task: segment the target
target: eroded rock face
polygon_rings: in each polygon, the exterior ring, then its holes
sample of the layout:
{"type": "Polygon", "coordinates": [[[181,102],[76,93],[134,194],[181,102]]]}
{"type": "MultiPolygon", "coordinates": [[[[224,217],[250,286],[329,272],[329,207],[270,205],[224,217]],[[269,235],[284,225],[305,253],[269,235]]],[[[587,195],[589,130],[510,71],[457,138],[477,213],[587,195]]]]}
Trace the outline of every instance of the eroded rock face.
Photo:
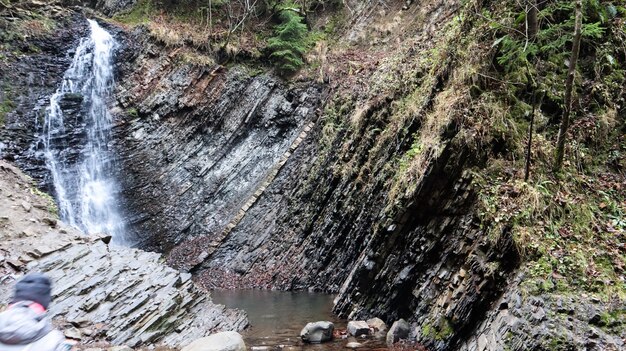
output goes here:
{"type": "Polygon", "coordinates": [[[496,303],[497,308],[489,312],[483,322],[477,326],[476,332],[457,348],[461,351],[478,351],[510,349],[515,350],[527,349],[538,350],[623,350],[626,346],[626,330],[622,327],[625,322],[622,312],[626,310],[626,306],[617,299],[606,302],[586,296],[570,296],[566,294],[558,294],[533,296],[523,293],[524,289],[519,283],[525,278],[520,274],[496,303]]]}
{"type": "Polygon", "coordinates": [[[82,37],[88,33],[87,22],[83,15],[62,8],[53,4],[41,3],[41,10],[54,22],[57,29],[42,36],[21,41],[17,40],[7,43],[8,49],[4,54],[5,58],[0,66],[0,81],[2,100],[9,99],[15,108],[4,116],[4,125],[0,125],[0,158],[12,161],[36,180],[39,187],[53,194],[53,189],[49,172],[46,167],[43,151],[43,146],[38,140],[45,118],[45,111],[50,102],[49,98],[56,91],[65,71],[71,62],[73,51],[82,37]]]}
{"type": "Polygon", "coordinates": [[[248,324],[244,313],[213,304],[206,293],[194,285],[189,274],[182,274],[164,265],[160,255],[123,247],[106,245],[99,236],[87,237],[62,223],[50,220],[49,208],[55,208],[51,202],[32,193],[33,184],[14,167],[0,160],[0,210],[2,214],[0,236],[0,298],[3,303],[9,300],[13,283],[12,275],[30,271],[40,271],[49,276],[53,282],[53,298],[49,312],[55,323],[85,342],[91,340],[107,340],[114,344],[124,344],[132,346],[159,344],[180,347],[216,331],[241,330],[248,324]]]}
{"type": "MultiPolygon", "coordinates": [[[[140,44],[128,47],[127,52],[130,57],[119,59],[122,76],[116,97],[119,101],[118,118],[123,120],[114,131],[122,165],[119,176],[126,200],[125,206],[130,228],[146,238],[139,243],[144,248],[168,251],[178,244],[200,237],[209,238],[219,234],[235,218],[246,201],[269,174],[305,126],[314,117],[319,97],[319,90],[310,84],[288,87],[270,75],[250,76],[241,66],[228,69],[220,66],[202,67],[180,63],[174,53],[150,43],[140,29],[128,39],[140,44]]],[[[173,257],[174,264],[200,254],[197,245],[189,245],[178,251],[183,257],[173,257]]]]}
{"type": "MultiPolygon", "coordinates": [[[[292,289],[310,288],[338,293],[336,310],[340,315],[366,319],[378,315],[390,322],[401,318],[432,331],[433,349],[451,348],[462,334],[469,332],[502,291],[518,260],[507,232],[495,241],[486,240],[475,212],[476,195],[471,186],[471,176],[464,171],[481,160],[456,137],[460,127],[451,121],[441,128],[441,146],[437,155],[423,165],[424,173],[415,189],[395,205],[399,210],[388,210],[389,182],[394,175],[386,167],[412,147],[410,135],[422,129],[421,119],[431,113],[433,101],[446,85],[454,68],[451,64],[435,76],[433,86],[423,87],[426,102],[403,134],[379,147],[374,160],[371,151],[377,142],[373,126],[384,129],[387,122],[395,118],[395,107],[406,95],[380,94],[376,87],[393,70],[397,75],[402,68],[387,63],[360,75],[354,86],[342,86],[357,103],[338,110],[342,119],[361,118],[359,125],[343,125],[330,145],[323,145],[325,122],[315,119],[319,92],[310,85],[298,85],[288,88],[267,74],[250,78],[242,68],[199,67],[179,61],[177,52],[149,42],[141,28],[129,36],[126,58],[120,59],[121,84],[117,92],[119,124],[114,130],[123,165],[119,176],[125,188],[129,223],[137,232],[147,236],[138,245],[152,249],[169,251],[169,262],[198,274],[205,286],[292,289]]],[[[430,8],[421,10],[427,19],[413,49],[398,49],[408,66],[417,50],[425,50],[437,37],[437,23],[455,15],[455,6],[439,1],[430,8]]],[[[368,32],[370,17],[363,16],[351,32],[368,32]]]]}

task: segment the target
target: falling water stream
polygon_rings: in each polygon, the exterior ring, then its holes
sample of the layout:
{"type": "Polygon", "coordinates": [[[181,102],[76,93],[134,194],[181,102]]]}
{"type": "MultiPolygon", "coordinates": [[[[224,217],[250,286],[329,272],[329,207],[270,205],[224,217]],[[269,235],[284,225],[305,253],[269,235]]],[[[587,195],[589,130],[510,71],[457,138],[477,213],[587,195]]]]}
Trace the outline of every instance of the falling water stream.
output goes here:
{"type": "Polygon", "coordinates": [[[106,233],[112,235],[114,241],[120,244],[124,243],[124,224],[119,213],[117,194],[119,190],[113,175],[115,159],[109,148],[112,120],[106,104],[114,85],[112,60],[113,52],[117,45],[113,37],[93,20],[89,20],[90,36],[81,40],[75,51],[72,63],[64,75],[61,86],[51,98],[41,136],[44,148],[46,164],[51,173],[61,218],[70,224],[90,234],[97,233],[106,233]],[[77,116],[67,116],[62,107],[67,99],[80,102],[80,111],[77,116]],[[78,141],[77,145],[70,145],[70,140],[78,141]]]}

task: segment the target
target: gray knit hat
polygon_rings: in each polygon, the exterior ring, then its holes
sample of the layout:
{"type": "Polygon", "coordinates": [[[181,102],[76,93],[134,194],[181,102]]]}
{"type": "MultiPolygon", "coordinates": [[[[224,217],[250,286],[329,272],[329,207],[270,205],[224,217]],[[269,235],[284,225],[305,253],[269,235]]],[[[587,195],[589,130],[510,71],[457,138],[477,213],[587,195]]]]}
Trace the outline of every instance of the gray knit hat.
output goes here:
{"type": "Polygon", "coordinates": [[[12,299],[12,303],[15,303],[23,301],[32,301],[38,303],[47,309],[51,301],[51,282],[49,278],[40,273],[30,273],[21,278],[16,284],[14,288],[14,294],[12,299]]]}

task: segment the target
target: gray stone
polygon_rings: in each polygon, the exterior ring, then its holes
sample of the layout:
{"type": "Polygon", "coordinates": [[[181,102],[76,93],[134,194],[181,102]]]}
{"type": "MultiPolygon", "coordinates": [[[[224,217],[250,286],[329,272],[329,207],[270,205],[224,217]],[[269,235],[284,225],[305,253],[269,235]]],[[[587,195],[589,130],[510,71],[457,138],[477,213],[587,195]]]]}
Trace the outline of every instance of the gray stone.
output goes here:
{"type": "Polygon", "coordinates": [[[536,311],[532,314],[531,319],[532,322],[536,324],[537,323],[539,323],[545,320],[546,319],[546,315],[545,311],[542,307],[538,307],[536,311]]]}
{"type": "Polygon", "coordinates": [[[194,341],[190,344],[182,349],[182,351],[246,351],[246,347],[242,337],[239,333],[231,331],[226,332],[221,332],[194,341]]]}
{"type": "Polygon", "coordinates": [[[133,351],[133,349],[128,346],[122,345],[124,346],[118,346],[112,347],[107,349],[107,351],[133,351]]]}
{"type": "Polygon", "coordinates": [[[53,218],[48,217],[44,217],[43,219],[42,217],[42,222],[53,228],[55,228],[57,225],[57,220],[53,218]]]}
{"type": "Polygon", "coordinates": [[[346,348],[353,349],[361,348],[365,346],[364,345],[360,343],[356,342],[350,342],[346,344],[346,348]]]}
{"type": "Polygon", "coordinates": [[[399,340],[408,339],[410,331],[410,325],[403,319],[394,322],[388,332],[386,337],[386,341],[387,345],[391,345],[399,341],[399,340]]]}
{"type": "Polygon", "coordinates": [[[363,335],[369,335],[370,333],[370,328],[367,322],[363,321],[350,321],[347,326],[347,330],[350,335],[357,337],[363,335]]]}
{"type": "Polygon", "coordinates": [[[25,201],[23,201],[22,200],[21,205],[26,212],[30,212],[32,208],[32,205],[29,203],[25,201]]]}
{"type": "Polygon", "coordinates": [[[376,317],[374,318],[368,319],[366,322],[368,326],[376,331],[386,331],[387,327],[385,323],[382,319],[376,317]]]}
{"type": "Polygon", "coordinates": [[[65,337],[70,338],[68,339],[81,340],[82,338],[82,333],[77,328],[73,327],[72,328],[68,328],[64,330],[64,333],[65,337]]]}
{"type": "Polygon", "coordinates": [[[332,322],[324,321],[315,322],[309,323],[304,327],[300,333],[300,336],[303,341],[307,343],[319,343],[329,341],[333,338],[334,325],[332,322]]]}

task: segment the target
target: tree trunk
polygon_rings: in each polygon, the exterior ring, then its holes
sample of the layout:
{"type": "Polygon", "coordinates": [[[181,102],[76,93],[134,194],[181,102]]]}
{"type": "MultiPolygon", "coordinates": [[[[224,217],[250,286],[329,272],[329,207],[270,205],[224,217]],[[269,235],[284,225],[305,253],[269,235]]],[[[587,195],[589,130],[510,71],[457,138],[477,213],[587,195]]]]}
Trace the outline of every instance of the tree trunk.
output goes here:
{"type": "Polygon", "coordinates": [[[554,168],[554,172],[556,173],[560,171],[563,163],[565,143],[566,137],[570,122],[570,117],[572,106],[572,95],[573,85],[580,47],[581,41],[582,13],[582,0],[577,0],[576,6],[575,30],[572,49],[565,89],[565,95],[564,102],[565,104],[557,141],[557,147],[554,168]]]}
{"type": "MultiPolygon", "coordinates": [[[[531,158],[532,150],[532,141],[534,129],[534,125],[536,106],[536,83],[530,74],[530,70],[527,65],[528,73],[528,81],[532,91],[532,111],[530,117],[530,123],[528,133],[528,139],[526,157],[526,163],[524,181],[528,181],[530,173],[531,158]]],[[[527,0],[527,19],[526,23],[527,35],[527,41],[533,41],[535,38],[538,31],[538,21],[537,17],[538,15],[537,0],[527,0]]]]}
{"type": "Polygon", "coordinates": [[[529,40],[533,40],[538,32],[538,7],[537,0],[528,0],[527,23],[527,34],[529,40]]]}
{"type": "Polygon", "coordinates": [[[524,181],[527,182],[529,178],[530,172],[531,159],[532,143],[535,116],[536,104],[536,94],[535,87],[533,84],[532,99],[532,111],[530,117],[530,122],[528,134],[529,134],[528,139],[527,147],[526,162],[525,170],[524,181]]]}

